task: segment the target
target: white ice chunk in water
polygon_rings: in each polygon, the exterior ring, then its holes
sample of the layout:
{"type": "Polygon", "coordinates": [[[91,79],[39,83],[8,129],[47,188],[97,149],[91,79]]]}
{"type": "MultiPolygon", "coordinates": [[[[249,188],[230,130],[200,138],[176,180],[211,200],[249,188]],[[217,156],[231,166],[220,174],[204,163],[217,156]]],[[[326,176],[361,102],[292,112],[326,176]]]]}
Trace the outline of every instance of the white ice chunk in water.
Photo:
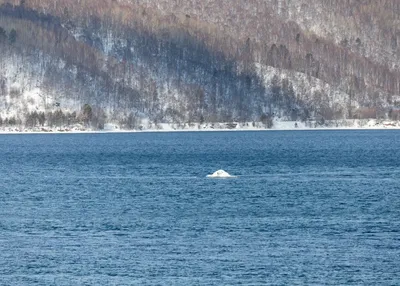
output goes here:
{"type": "Polygon", "coordinates": [[[207,175],[208,178],[233,178],[237,176],[233,176],[226,172],[226,171],[223,170],[219,170],[210,175],[207,175]]]}

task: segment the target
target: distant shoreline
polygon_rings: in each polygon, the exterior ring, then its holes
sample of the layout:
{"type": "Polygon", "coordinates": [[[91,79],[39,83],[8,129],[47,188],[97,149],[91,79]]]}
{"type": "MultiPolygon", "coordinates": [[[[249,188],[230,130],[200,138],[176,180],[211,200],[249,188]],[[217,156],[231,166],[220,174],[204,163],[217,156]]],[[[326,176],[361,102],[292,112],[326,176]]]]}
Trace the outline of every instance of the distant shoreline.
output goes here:
{"type": "Polygon", "coordinates": [[[305,122],[295,121],[282,121],[274,120],[271,128],[267,128],[262,122],[257,122],[201,123],[188,123],[184,124],[162,123],[156,124],[148,122],[144,122],[139,128],[130,130],[121,128],[117,123],[106,123],[103,130],[94,130],[80,125],[72,126],[50,127],[41,127],[25,128],[20,126],[6,127],[0,128],[0,134],[86,134],[91,133],[95,134],[128,133],[143,133],[166,132],[232,132],[255,131],[296,131],[331,130],[400,130],[400,121],[378,120],[373,119],[367,120],[354,119],[350,120],[330,121],[319,122],[314,120],[305,122]]]}

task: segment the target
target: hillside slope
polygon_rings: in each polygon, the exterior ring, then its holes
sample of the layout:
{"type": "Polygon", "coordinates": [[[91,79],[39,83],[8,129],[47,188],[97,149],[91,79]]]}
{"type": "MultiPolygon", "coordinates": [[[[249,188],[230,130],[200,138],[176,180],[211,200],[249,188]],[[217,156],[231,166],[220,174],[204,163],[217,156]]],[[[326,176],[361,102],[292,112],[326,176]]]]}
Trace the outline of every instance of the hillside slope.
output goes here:
{"type": "Polygon", "coordinates": [[[70,124],[79,122],[101,128],[105,122],[118,122],[126,128],[136,128],[145,120],[153,123],[168,122],[180,123],[205,122],[257,121],[275,116],[283,119],[302,120],[318,117],[329,119],[390,116],[400,100],[400,1],[394,0],[379,1],[279,0],[218,0],[193,1],[187,0],[136,1],[130,0],[56,0],[0,0],[0,115],[2,124],[70,124]]]}

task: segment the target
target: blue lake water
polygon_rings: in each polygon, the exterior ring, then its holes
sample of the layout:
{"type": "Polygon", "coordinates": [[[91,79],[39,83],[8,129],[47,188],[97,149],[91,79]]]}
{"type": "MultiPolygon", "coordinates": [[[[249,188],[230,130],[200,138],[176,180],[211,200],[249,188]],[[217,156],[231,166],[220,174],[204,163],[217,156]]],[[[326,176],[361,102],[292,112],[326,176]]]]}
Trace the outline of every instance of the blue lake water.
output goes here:
{"type": "Polygon", "coordinates": [[[22,135],[0,135],[0,285],[400,285],[400,131],[292,131],[288,132],[230,132],[22,135]],[[230,179],[209,179],[205,177],[220,168],[239,177],[230,179]]]}

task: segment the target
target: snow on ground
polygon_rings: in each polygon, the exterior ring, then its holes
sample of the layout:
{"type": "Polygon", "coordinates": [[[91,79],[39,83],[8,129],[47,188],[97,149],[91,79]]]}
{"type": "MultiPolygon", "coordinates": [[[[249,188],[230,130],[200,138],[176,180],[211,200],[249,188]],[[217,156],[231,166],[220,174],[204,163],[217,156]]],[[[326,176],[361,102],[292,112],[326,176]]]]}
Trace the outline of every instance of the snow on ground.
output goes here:
{"type": "Polygon", "coordinates": [[[46,100],[42,95],[42,91],[38,88],[36,88],[30,91],[24,92],[22,101],[20,101],[20,104],[24,104],[24,106],[27,110],[29,112],[37,111],[38,112],[44,112],[45,110],[45,106],[46,100]]]}
{"type": "Polygon", "coordinates": [[[322,124],[315,121],[302,122],[296,121],[274,121],[271,129],[266,128],[261,122],[233,123],[224,123],[202,124],[196,123],[190,124],[170,124],[164,123],[155,125],[155,124],[142,125],[140,128],[133,130],[127,130],[123,129],[116,123],[106,123],[104,130],[99,131],[87,128],[80,124],[75,124],[74,126],[42,127],[27,128],[20,126],[16,126],[0,127],[0,134],[15,133],[72,133],[95,132],[103,133],[124,132],[149,132],[204,131],[263,131],[296,130],[311,130],[358,129],[400,129],[400,121],[385,121],[372,119],[370,120],[343,120],[326,122],[322,124]]]}
{"type": "Polygon", "coordinates": [[[272,79],[276,74],[281,80],[285,79],[289,79],[293,86],[293,89],[298,99],[311,106],[313,105],[313,101],[317,103],[318,99],[313,98],[315,93],[318,92],[322,94],[329,94],[326,102],[331,108],[336,105],[337,107],[339,106],[345,111],[347,108],[348,99],[349,95],[333,88],[328,84],[317,78],[307,76],[303,73],[297,72],[291,70],[279,69],[257,63],[256,66],[256,71],[263,80],[266,87],[270,85],[272,79]]]}

